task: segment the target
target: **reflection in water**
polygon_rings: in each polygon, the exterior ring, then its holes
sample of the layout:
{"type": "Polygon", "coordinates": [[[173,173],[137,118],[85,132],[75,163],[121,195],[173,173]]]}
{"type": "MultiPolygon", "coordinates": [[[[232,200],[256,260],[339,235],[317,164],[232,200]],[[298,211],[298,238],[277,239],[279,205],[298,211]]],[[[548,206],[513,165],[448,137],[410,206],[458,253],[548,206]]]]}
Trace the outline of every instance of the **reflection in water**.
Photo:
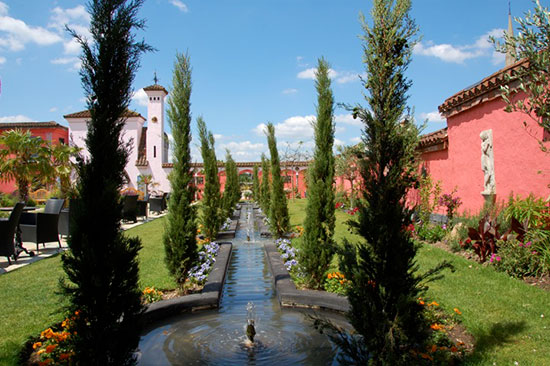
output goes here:
{"type": "MultiPolygon", "coordinates": [[[[182,315],[154,325],[143,334],[140,343],[140,365],[336,365],[336,350],[327,337],[316,332],[304,315],[304,311],[281,309],[275,296],[271,274],[266,263],[262,242],[246,241],[247,232],[242,228],[250,229],[253,240],[253,215],[246,205],[241,212],[241,227],[233,243],[233,251],[224,287],[220,309],[182,315]],[[249,320],[253,321],[256,334],[251,343],[242,327],[249,325],[249,320]]],[[[343,322],[343,317],[334,317],[334,321],[343,322]]]]}

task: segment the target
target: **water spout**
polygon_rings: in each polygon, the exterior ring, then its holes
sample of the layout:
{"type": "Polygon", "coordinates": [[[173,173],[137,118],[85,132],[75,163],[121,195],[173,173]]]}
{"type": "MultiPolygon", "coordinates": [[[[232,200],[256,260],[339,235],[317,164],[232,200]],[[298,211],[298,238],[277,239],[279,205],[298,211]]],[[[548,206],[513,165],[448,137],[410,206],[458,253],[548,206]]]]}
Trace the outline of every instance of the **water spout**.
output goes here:
{"type": "Polygon", "coordinates": [[[246,309],[247,309],[247,318],[246,331],[246,335],[248,339],[251,343],[254,343],[254,338],[256,334],[255,325],[256,315],[255,310],[255,306],[253,302],[248,302],[246,309]]]}

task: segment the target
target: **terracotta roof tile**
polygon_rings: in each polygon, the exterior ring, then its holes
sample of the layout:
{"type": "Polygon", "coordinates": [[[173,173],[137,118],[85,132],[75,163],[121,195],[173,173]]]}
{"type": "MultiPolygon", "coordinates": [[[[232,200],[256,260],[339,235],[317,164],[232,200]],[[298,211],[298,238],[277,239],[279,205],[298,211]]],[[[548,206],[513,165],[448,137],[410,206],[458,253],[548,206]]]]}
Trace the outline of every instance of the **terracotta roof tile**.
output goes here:
{"type": "MultiPolygon", "coordinates": [[[[244,168],[253,168],[255,165],[259,167],[261,166],[261,162],[236,162],[237,167],[244,168]]],[[[292,164],[288,164],[284,162],[281,162],[281,167],[285,167],[289,165],[301,167],[305,167],[309,166],[310,161],[299,161],[297,162],[293,162],[292,164]]],[[[203,169],[203,163],[191,163],[191,168],[196,168],[203,169]]],[[[164,168],[173,168],[173,163],[163,163],[162,166],[164,168]]],[[[218,162],[218,167],[223,167],[225,163],[221,162],[218,162]]]]}
{"type": "MultiPolygon", "coordinates": [[[[91,118],[91,114],[89,110],[86,110],[82,111],[65,115],[64,116],[65,119],[72,118],[91,118]]],[[[140,117],[144,119],[145,119],[142,115],[137,112],[129,110],[126,110],[126,111],[123,116],[124,117],[140,117]]]]}
{"type": "Polygon", "coordinates": [[[168,91],[162,86],[158,84],[154,84],[143,88],[144,91],[164,91],[167,95],[168,93],[168,91]]]}
{"type": "Polygon", "coordinates": [[[524,67],[528,67],[528,61],[524,59],[519,61],[496,72],[477,83],[462,90],[445,100],[438,108],[440,113],[446,117],[462,112],[484,101],[491,100],[500,96],[500,87],[507,83],[505,75],[512,76],[515,72],[524,67]]]}
{"type": "Polygon", "coordinates": [[[53,121],[49,121],[47,122],[12,122],[0,123],[0,129],[11,129],[18,128],[22,129],[35,128],[60,128],[68,130],[68,127],[59,124],[53,121]]]}
{"type": "Polygon", "coordinates": [[[417,149],[421,152],[429,152],[443,150],[447,148],[448,144],[448,128],[446,127],[436,131],[420,136],[420,140],[417,149]]]}

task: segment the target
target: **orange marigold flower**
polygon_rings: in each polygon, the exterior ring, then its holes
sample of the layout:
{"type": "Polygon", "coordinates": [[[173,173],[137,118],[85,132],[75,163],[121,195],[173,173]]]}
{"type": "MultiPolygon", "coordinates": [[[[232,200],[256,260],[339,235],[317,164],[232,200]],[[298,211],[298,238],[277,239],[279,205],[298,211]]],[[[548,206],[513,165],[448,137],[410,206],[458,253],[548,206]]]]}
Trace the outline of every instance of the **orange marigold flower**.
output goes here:
{"type": "Polygon", "coordinates": [[[342,280],[338,281],[341,283],[339,284],[344,284],[344,281],[342,280]]]}
{"type": "Polygon", "coordinates": [[[462,314],[460,310],[457,308],[455,308],[453,309],[456,314],[461,315],[462,314]]]}
{"type": "Polygon", "coordinates": [[[426,359],[430,359],[429,360],[433,361],[433,358],[429,355],[425,353],[421,353],[419,354],[422,358],[426,359]]]}
{"type": "Polygon", "coordinates": [[[42,342],[35,342],[33,345],[33,349],[36,349],[42,346],[42,342]]]}
{"type": "Polygon", "coordinates": [[[432,345],[431,350],[430,348],[430,353],[432,353],[436,352],[438,348],[437,345],[432,345]]]}
{"type": "Polygon", "coordinates": [[[68,320],[70,319],[65,319],[62,323],[62,327],[64,328],[68,327],[70,321],[68,320]]]}
{"type": "Polygon", "coordinates": [[[421,300],[422,301],[419,301],[420,306],[421,305],[425,305],[425,302],[421,300]]]}
{"type": "Polygon", "coordinates": [[[75,316],[79,316],[80,315],[80,311],[78,310],[76,311],[75,312],[75,316]]]}
{"type": "Polygon", "coordinates": [[[53,345],[48,345],[46,348],[46,353],[49,353],[53,352],[53,349],[54,351],[56,347],[57,349],[57,344],[51,344],[53,345]]]}
{"type": "Polygon", "coordinates": [[[444,328],[444,326],[440,324],[436,323],[430,325],[430,328],[434,330],[440,330],[444,328]]]}
{"type": "Polygon", "coordinates": [[[37,351],[37,355],[40,355],[45,352],[45,349],[40,349],[37,351]]]}
{"type": "Polygon", "coordinates": [[[69,359],[72,355],[72,353],[61,353],[59,356],[59,360],[65,360],[69,359]]]}
{"type": "Polygon", "coordinates": [[[330,272],[327,276],[328,279],[332,279],[332,275],[330,272]]]}
{"type": "Polygon", "coordinates": [[[465,343],[461,341],[456,344],[459,346],[464,346],[465,344],[465,343]]]}
{"type": "Polygon", "coordinates": [[[41,332],[41,337],[46,337],[44,338],[50,339],[53,335],[53,330],[50,328],[47,329],[41,332]]]}
{"type": "Polygon", "coordinates": [[[439,304],[437,302],[433,301],[429,304],[427,305],[432,306],[439,306],[439,304]]]}

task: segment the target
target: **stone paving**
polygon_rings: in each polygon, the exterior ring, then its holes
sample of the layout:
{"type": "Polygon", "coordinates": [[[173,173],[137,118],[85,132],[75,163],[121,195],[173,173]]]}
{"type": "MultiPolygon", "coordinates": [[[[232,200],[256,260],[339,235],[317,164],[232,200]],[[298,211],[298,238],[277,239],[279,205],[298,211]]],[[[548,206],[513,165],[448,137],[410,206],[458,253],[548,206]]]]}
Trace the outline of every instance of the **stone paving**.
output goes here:
{"type": "MultiPolygon", "coordinates": [[[[31,257],[27,254],[23,252],[21,253],[16,262],[12,258],[10,266],[5,256],[0,256],[0,275],[4,273],[12,271],[37,261],[57,254],[67,249],[66,237],[61,237],[61,247],[60,249],[58,242],[46,243],[45,247],[40,243],[38,255],[36,253],[36,244],[31,242],[24,242],[23,245],[26,249],[35,253],[35,257],[31,257]]],[[[147,220],[138,219],[137,223],[124,223],[121,229],[126,230],[138,226],[163,216],[167,213],[162,213],[158,215],[152,215],[150,214],[147,220]]]]}

